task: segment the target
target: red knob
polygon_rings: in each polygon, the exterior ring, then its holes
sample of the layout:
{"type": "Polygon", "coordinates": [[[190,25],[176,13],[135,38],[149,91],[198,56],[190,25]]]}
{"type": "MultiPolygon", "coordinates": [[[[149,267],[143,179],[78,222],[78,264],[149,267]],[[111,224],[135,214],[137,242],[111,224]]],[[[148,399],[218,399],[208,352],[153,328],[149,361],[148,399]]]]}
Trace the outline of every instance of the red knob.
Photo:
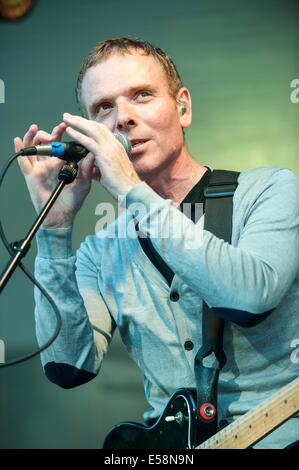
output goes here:
{"type": "Polygon", "coordinates": [[[213,404],[207,402],[207,403],[202,404],[199,411],[200,415],[204,420],[208,421],[214,419],[214,418],[216,414],[216,409],[213,404]]]}

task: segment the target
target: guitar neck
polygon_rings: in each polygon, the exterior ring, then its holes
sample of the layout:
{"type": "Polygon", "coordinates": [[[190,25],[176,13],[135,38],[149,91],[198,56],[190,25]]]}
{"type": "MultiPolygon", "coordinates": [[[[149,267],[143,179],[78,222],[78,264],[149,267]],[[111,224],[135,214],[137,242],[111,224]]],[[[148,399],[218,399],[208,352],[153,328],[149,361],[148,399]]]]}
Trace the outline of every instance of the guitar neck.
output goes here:
{"type": "Polygon", "coordinates": [[[201,444],[197,449],[244,449],[249,447],[273,430],[293,415],[299,410],[299,377],[293,381],[249,412],[229,425],[225,428],[201,444]]]}

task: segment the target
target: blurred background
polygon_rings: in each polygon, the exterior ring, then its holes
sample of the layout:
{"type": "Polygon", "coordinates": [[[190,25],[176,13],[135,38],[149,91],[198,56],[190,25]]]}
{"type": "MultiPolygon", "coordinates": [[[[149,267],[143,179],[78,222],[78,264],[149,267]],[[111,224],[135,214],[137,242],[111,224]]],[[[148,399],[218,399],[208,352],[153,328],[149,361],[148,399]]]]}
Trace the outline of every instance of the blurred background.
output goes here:
{"type": "MultiPolygon", "coordinates": [[[[34,2],[30,13],[17,21],[5,19],[4,2],[0,2],[0,72],[1,88],[5,93],[4,100],[0,98],[0,167],[14,153],[13,136],[23,136],[31,123],[37,123],[42,129],[50,130],[60,121],[63,112],[78,113],[74,95],[75,80],[83,58],[98,41],[111,37],[129,35],[153,42],[166,50],[173,58],[184,81],[192,94],[194,115],[193,124],[186,134],[191,154],[202,163],[217,168],[242,170],[259,166],[280,166],[290,168],[299,176],[299,104],[291,101],[291,82],[299,77],[299,2],[294,0],[213,0],[150,0],[111,0],[107,1],[93,0],[42,0],[34,2]]],[[[99,448],[109,426],[123,420],[141,421],[146,404],[139,370],[130,361],[116,334],[99,376],[92,382],[72,390],[59,389],[45,378],[38,357],[13,367],[0,369],[0,448],[99,448]]],[[[32,284],[17,271],[0,297],[0,340],[4,341],[6,361],[36,349],[33,313],[34,308],[32,284]]],[[[16,163],[8,174],[3,185],[0,201],[1,217],[9,241],[19,240],[25,235],[35,216],[20,172],[16,163]]],[[[74,235],[74,249],[90,233],[94,233],[97,221],[96,206],[103,201],[112,202],[108,194],[97,184],[93,188],[77,219],[74,235]]],[[[1,244],[0,261],[2,271],[9,257],[1,244]]],[[[32,268],[35,255],[34,242],[25,263],[32,268]]],[[[15,16],[17,1],[7,1],[15,16]]]]}

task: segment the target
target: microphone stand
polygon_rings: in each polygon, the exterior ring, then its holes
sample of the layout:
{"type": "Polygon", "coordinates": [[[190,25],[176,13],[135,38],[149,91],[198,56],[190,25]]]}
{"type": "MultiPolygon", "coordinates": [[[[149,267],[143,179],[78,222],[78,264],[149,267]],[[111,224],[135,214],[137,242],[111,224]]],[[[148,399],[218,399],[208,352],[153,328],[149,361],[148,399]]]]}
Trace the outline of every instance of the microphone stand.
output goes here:
{"type": "Polygon", "coordinates": [[[0,294],[7,283],[21,260],[27,253],[31,245],[30,243],[44,220],[58,197],[65,186],[66,185],[71,183],[76,178],[78,171],[78,165],[74,162],[67,162],[60,171],[58,177],[59,182],[55,188],[47,202],[30,229],[24,239],[17,242],[12,243],[11,246],[14,252],[1,275],[0,280],[0,294]]]}

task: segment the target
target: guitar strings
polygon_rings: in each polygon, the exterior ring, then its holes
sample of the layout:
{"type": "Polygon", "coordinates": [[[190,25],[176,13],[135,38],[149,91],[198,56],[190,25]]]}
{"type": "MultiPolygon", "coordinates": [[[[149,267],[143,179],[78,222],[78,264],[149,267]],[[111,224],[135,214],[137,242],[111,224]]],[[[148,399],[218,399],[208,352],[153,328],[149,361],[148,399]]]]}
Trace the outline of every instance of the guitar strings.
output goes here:
{"type": "Polygon", "coordinates": [[[256,434],[254,427],[257,423],[264,426],[264,428],[268,429],[269,421],[276,422],[279,414],[286,420],[298,411],[298,407],[288,403],[283,395],[287,395],[290,402],[296,395],[296,388],[298,387],[299,379],[295,379],[291,386],[287,386],[287,390],[282,389],[279,393],[279,399],[277,398],[277,394],[275,394],[267,400],[267,404],[263,403],[263,402],[254,409],[245,414],[244,416],[236,420],[197,447],[198,449],[209,448],[218,448],[232,441],[232,435],[235,435],[236,442],[239,446],[243,445],[243,449],[247,447],[247,444],[244,448],[244,441],[246,444],[250,434],[256,434]],[[268,410],[264,417],[267,421],[262,422],[263,409],[269,409],[274,406],[278,400],[284,404],[284,411],[279,406],[277,410],[268,410]],[[243,436],[245,429],[240,431],[241,426],[246,428],[247,435],[243,436]],[[287,418],[285,411],[287,409],[287,418]],[[273,412],[275,412],[274,417],[273,412]]]}

